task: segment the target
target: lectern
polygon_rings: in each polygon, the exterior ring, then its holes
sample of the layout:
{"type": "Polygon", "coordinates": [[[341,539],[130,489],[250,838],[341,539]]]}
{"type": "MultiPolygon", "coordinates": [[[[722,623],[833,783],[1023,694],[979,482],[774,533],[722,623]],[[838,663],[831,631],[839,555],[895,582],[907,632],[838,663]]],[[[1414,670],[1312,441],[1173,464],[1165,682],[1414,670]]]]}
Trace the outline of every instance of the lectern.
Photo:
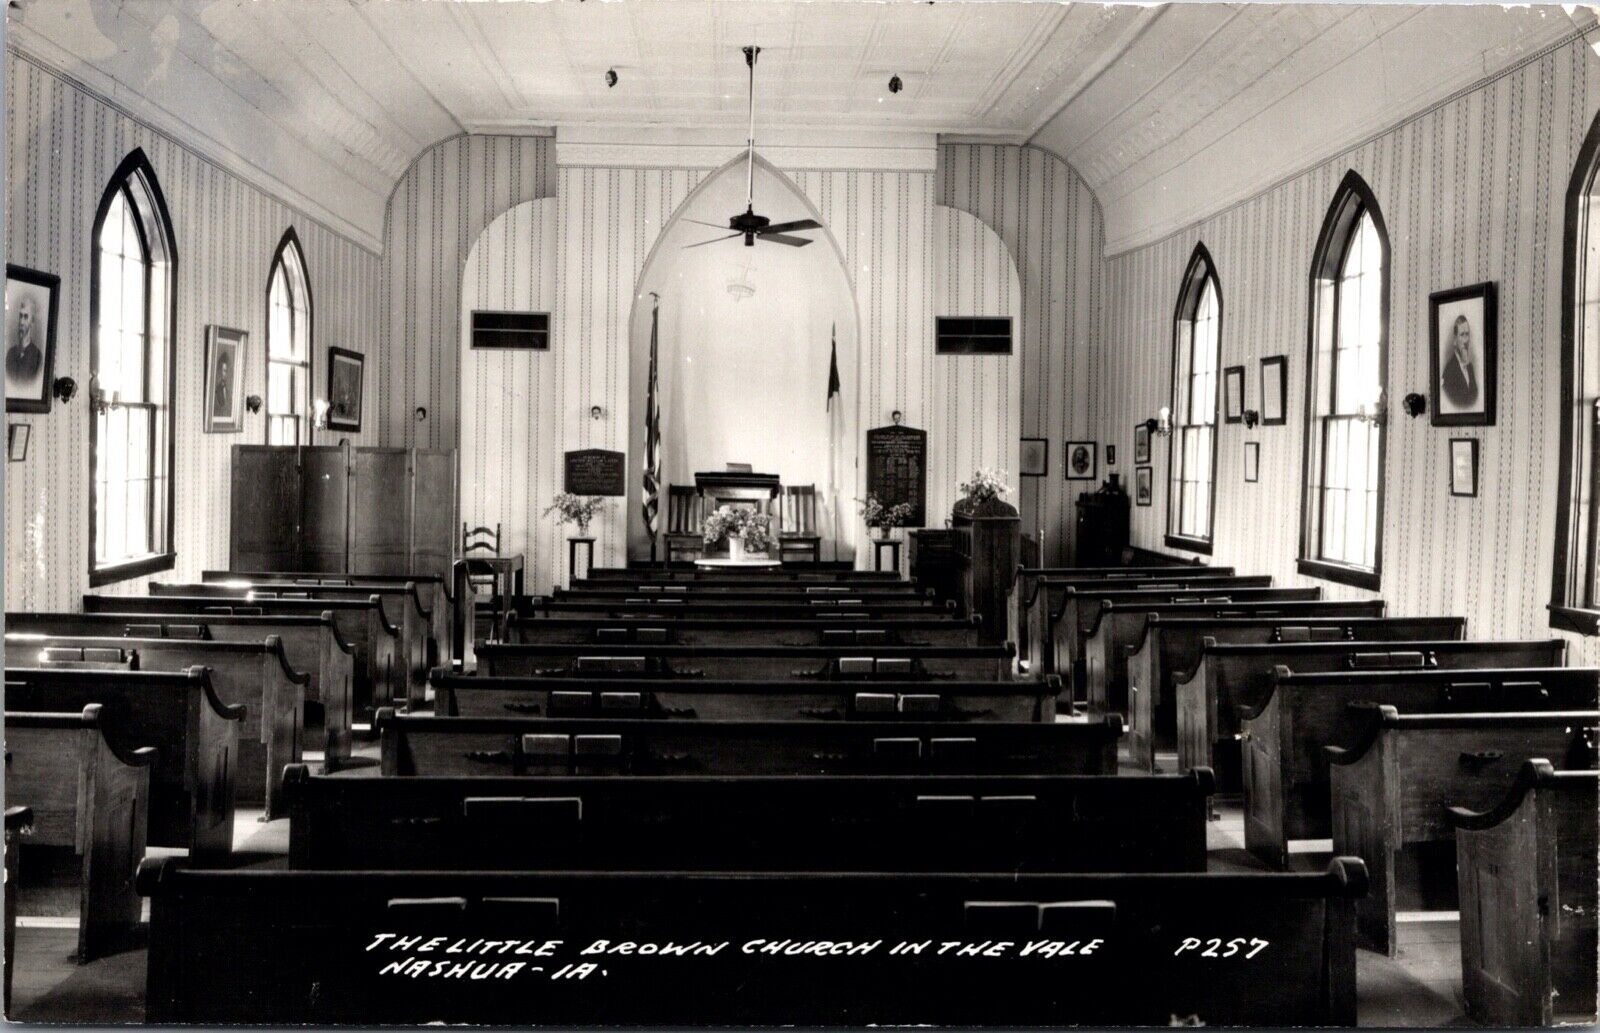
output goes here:
{"type": "Polygon", "coordinates": [[[695,475],[697,490],[707,504],[708,509],[724,504],[753,503],[760,512],[772,513],[772,501],[778,496],[780,488],[780,477],[775,474],[729,471],[700,472],[695,475]]]}

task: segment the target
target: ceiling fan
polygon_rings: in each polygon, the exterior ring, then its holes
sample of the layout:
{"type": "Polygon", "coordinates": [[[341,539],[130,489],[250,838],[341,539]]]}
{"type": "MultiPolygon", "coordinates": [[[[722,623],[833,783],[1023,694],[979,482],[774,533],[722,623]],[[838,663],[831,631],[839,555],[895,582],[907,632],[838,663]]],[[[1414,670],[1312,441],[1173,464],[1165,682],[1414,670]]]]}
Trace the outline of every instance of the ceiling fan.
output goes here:
{"type": "MultiPolygon", "coordinates": [[[[773,224],[768,217],[755,213],[753,207],[754,119],[754,68],[760,48],[752,45],[742,48],[749,71],[749,132],[747,140],[747,206],[745,211],[731,217],[725,227],[735,232],[725,236],[685,246],[696,247],[742,237],[747,248],[753,246],[757,239],[798,247],[802,247],[812,242],[811,238],[791,235],[797,231],[820,229],[822,224],[810,218],[773,224]]],[[[721,229],[722,225],[696,220],[688,221],[721,229]]]]}

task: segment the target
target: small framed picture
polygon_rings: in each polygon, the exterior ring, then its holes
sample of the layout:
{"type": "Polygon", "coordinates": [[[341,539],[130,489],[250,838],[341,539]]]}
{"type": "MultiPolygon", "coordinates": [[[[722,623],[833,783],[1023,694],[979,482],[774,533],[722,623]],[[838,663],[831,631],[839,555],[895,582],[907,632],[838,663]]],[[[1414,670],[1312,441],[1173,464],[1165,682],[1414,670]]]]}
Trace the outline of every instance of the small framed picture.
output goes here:
{"type": "Polygon", "coordinates": [[[1151,433],[1147,424],[1142,422],[1135,425],[1134,438],[1134,459],[1136,464],[1149,463],[1151,452],[1151,433]]]}
{"type": "Polygon", "coordinates": [[[1066,445],[1066,468],[1065,475],[1067,480],[1083,480],[1092,481],[1097,478],[1097,462],[1098,444],[1092,441],[1068,441],[1066,445]]]}
{"type": "Polygon", "coordinates": [[[1116,466],[1116,448],[1114,444],[1109,444],[1105,446],[1105,462],[1108,467],[1116,466]]]}
{"type": "Polygon", "coordinates": [[[1259,481],[1260,446],[1258,442],[1251,441],[1244,444],[1244,482],[1249,483],[1255,483],[1259,481]]]}
{"type": "Polygon", "coordinates": [[[1027,477],[1035,477],[1046,476],[1048,469],[1048,438],[1022,438],[1019,452],[1020,474],[1027,477]]]}
{"type": "Polygon", "coordinates": [[[14,423],[8,425],[8,462],[24,462],[27,456],[31,433],[31,425],[24,423],[14,423]]]}
{"type": "Polygon", "coordinates": [[[1260,373],[1260,406],[1261,424],[1265,426],[1285,425],[1287,421],[1286,411],[1287,355],[1278,355],[1262,358],[1260,373]]]}
{"type": "Polygon", "coordinates": [[[1223,373],[1224,401],[1224,421],[1230,424],[1242,422],[1245,403],[1245,366],[1231,366],[1224,369],[1223,373]]]}
{"type": "Polygon", "coordinates": [[[1152,503],[1153,483],[1152,466],[1137,466],[1136,470],[1135,483],[1135,502],[1138,507],[1149,507],[1152,503]]]}
{"type": "Polygon", "coordinates": [[[5,388],[7,412],[46,413],[50,411],[55,349],[58,295],[60,280],[58,276],[8,264],[6,270],[4,330],[5,334],[5,388]]]}
{"type": "Polygon", "coordinates": [[[328,400],[327,425],[329,429],[356,432],[361,430],[362,417],[364,354],[330,346],[328,365],[328,400]]]}
{"type": "Polygon", "coordinates": [[[1435,426],[1494,425],[1497,379],[1497,293],[1493,281],[1430,294],[1431,366],[1431,423],[1435,426]]]}
{"type": "Polygon", "coordinates": [[[236,433],[242,431],[243,377],[247,334],[243,331],[210,324],[206,332],[204,395],[205,409],[201,430],[205,433],[236,433]]]}
{"type": "Polygon", "coordinates": [[[1450,438],[1449,442],[1450,456],[1450,495],[1457,497],[1477,497],[1479,493],[1478,471],[1479,443],[1476,438],[1450,438]]]}

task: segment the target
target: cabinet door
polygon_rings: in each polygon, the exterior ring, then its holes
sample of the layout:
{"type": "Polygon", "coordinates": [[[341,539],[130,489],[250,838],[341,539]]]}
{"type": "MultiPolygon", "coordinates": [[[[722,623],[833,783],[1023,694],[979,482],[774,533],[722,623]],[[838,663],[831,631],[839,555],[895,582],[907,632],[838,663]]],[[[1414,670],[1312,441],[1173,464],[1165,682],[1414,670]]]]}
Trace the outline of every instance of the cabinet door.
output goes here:
{"type": "Polygon", "coordinates": [[[350,457],[350,504],[348,572],[355,574],[402,574],[410,572],[411,480],[411,455],[404,449],[363,448],[352,450],[350,457]]]}
{"type": "MultiPolygon", "coordinates": [[[[299,449],[302,499],[301,514],[301,561],[297,569],[307,572],[328,573],[346,573],[349,487],[348,483],[347,450],[338,446],[314,446],[299,449]]],[[[245,569],[276,569],[266,567],[245,569]]]]}
{"type": "Polygon", "coordinates": [[[244,445],[235,445],[232,449],[229,568],[233,570],[297,570],[299,565],[301,495],[299,469],[294,449],[244,445]]]}
{"type": "Polygon", "coordinates": [[[450,577],[456,543],[457,526],[456,505],[456,452],[449,450],[418,450],[413,451],[411,559],[410,569],[417,573],[450,577]]]}

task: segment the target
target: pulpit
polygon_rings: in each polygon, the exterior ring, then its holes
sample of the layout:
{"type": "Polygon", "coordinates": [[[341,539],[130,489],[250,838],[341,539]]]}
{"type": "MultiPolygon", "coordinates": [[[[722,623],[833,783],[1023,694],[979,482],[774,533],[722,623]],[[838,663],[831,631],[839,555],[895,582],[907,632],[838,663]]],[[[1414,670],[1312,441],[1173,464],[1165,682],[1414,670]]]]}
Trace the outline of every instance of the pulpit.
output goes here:
{"type": "Polygon", "coordinates": [[[758,511],[771,514],[773,510],[772,502],[780,492],[780,480],[778,475],[740,471],[697,472],[695,476],[697,490],[706,503],[707,511],[723,504],[753,504],[758,511]]]}

